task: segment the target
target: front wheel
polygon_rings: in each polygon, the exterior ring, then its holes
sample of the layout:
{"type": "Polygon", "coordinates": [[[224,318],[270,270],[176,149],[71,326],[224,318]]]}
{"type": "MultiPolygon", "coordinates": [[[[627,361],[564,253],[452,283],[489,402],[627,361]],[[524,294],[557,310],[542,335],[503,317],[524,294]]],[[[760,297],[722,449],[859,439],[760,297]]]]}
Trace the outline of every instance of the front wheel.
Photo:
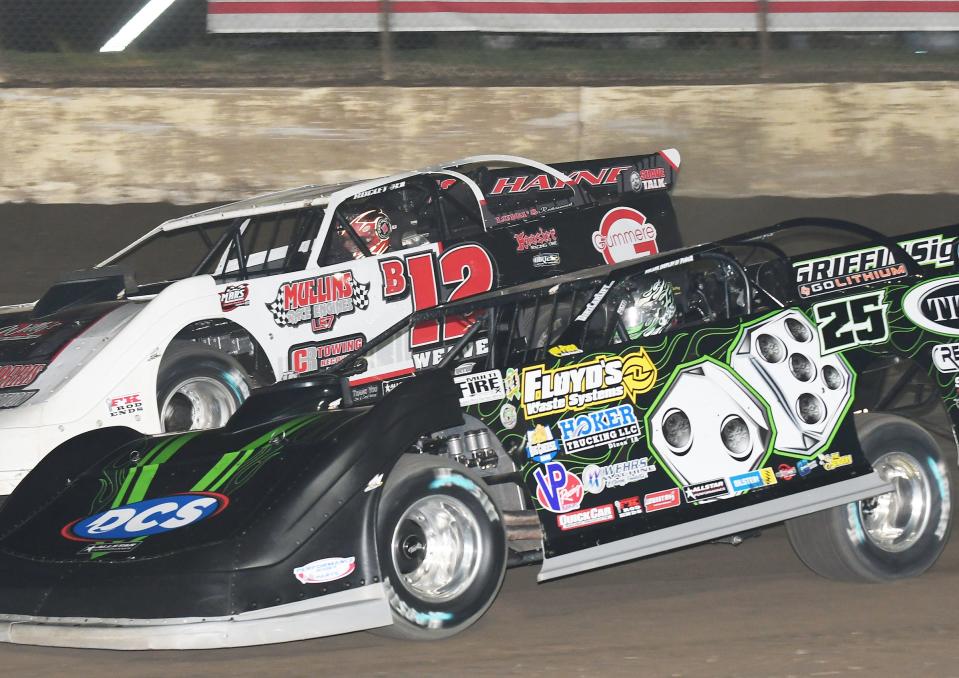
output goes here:
{"type": "Polygon", "coordinates": [[[168,433],[223,427],[250,393],[251,387],[240,364],[230,356],[203,345],[192,342],[175,342],[165,355],[160,367],[157,386],[157,399],[160,415],[160,422],[163,432],[168,433]]]}
{"type": "Polygon", "coordinates": [[[942,553],[950,535],[952,523],[950,478],[948,467],[936,442],[928,433],[910,420],[895,415],[871,414],[857,417],[857,429],[865,454],[880,477],[893,485],[893,491],[871,498],[787,521],[787,534],[794,549],[803,562],[820,575],[834,579],[850,581],[882,581],[918,576],[931,567],[942,553]]]}
{"type": "Polygon", "coordinates": [[[502,585],[507,562],[506,538],[501,514],[485,487],[485,483],[471,472],[444,459],[427,455],[405,455],[390,474],[377,514],[377,542],[380,565],[393,616],[393,625],[377,630],[381,634],[404,639],[424,640],[448,637],[465,629],[477,621],[491,605],[502,585]]]}

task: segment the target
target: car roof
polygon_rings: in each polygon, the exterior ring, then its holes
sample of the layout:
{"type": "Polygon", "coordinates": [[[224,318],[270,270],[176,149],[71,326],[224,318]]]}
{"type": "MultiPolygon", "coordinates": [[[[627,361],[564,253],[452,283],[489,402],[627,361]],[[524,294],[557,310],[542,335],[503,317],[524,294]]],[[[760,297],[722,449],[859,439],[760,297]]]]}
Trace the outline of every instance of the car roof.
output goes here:
{"type": "Polygon", "coordinates": [[[148,235],[156,231],[168,232],[195,225],[209,222],[314,206],[323,206],[338,198],[349,189],[361,190],[423,174],[455,170],[465,166],[481,163],[524,166],[546,171],[568,179],[565,174],[543,163],[519,156],[505,155],[476,155],[392,175],[326,185],[311,185],[263,194],[181,217],[164,222],[148,235]]]}

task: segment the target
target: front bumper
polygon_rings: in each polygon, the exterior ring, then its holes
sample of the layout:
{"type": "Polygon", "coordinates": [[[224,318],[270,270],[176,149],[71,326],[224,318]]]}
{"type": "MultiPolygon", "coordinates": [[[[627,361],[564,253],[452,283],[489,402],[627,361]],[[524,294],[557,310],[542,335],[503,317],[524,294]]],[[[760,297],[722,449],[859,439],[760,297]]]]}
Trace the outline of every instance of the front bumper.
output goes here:
{"type": "Polygon", "coordinates": [[[166,649],[205,649],[260,645],[328,636],[386,626],[392,623],[392,615],[383,585],[378,583],[305,600],[226,617],[158,619],[116,619],[43,617],[16,615],[0,615],[0,642],[30,645],[127,650],[166,649]]]}

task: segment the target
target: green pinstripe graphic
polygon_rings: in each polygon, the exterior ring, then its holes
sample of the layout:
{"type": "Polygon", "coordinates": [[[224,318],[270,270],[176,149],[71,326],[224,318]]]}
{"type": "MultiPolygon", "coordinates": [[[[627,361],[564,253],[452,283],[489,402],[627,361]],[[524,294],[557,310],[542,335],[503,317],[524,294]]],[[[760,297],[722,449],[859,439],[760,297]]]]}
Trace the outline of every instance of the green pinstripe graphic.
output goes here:
{"type": "Polygon", "coordinates": [[[230,452],[223,455],[220,459],[191,489],[191,491],[207,491],[215,480],[233,463],[235,459],[239,456],[240,452],[230,452]]]}

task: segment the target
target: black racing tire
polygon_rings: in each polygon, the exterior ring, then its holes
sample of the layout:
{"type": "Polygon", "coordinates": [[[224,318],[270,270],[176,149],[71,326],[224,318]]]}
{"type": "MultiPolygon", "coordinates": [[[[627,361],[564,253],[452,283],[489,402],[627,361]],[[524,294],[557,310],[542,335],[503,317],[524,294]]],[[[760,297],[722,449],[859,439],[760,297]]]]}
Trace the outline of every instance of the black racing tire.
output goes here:
{"type": "Polygon", "coordinates": [[[228,355],[204,345],[188,341],[176,341],[171,344],[160,365],[157,382],[157,402],[161,428],[166,433],[222,427],[250,394],[253,384],[238,361],[228,355]]]}
{"type": "Polygon", "coordinates": [[[503,583],[507,562],[506,538],[502,515],[481,479],[471,471],[442,457],[408,454],[401,458],[389,476],[378,507],[376,534],[380,566],[393,617],[393,625],[374,630],[377,634],[405,640],[429,640],[445,638],[461,632],[476,622],[491,606],[503,583]],[[444,553],[454,552],[458,562],[444,570],[455,574],[430,582],[430,572],[443,571],[437,567],[444,553]],[[438,525],[445,526],[442,530],[431,529],[438,525]]]}
{"type": "Polygon", "coordinates": [[[930,568],[940,556],[949,538],[952,527],[952,486],[949,467],[934,439],[918,425],[903,417],[886,414],[857,415],[857,431],[867,458],[884,478],[894,481],[897,491],[878,497],[848,504],[786,521],[786,528],[791,545],[798,556],[811,570],[827,578],[843,581],[878,582],[918,576],[930,568]]]}

